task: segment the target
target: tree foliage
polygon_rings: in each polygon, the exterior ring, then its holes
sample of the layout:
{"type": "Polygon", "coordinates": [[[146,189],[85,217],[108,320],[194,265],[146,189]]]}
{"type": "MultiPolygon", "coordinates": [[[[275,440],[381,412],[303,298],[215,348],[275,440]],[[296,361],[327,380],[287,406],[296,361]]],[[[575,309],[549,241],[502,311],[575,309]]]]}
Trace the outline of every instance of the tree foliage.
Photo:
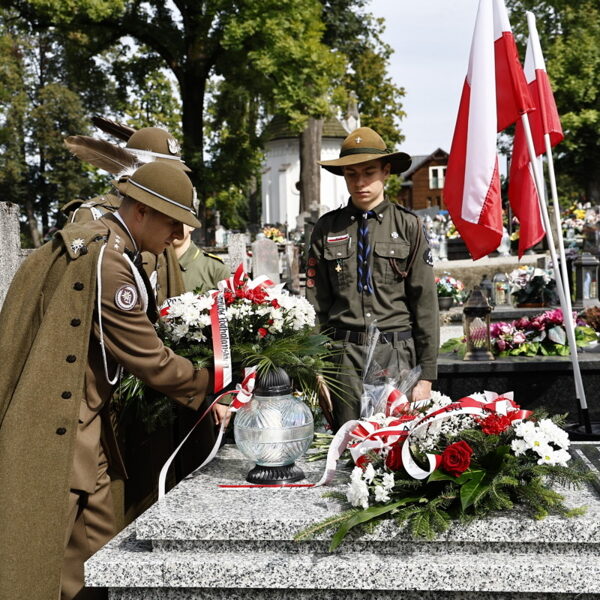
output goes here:
{"type": "MultiPolygon", "coordinates": [[[[263,131],[270,116],[280,113],[300,133],[310,117],[321,118],[347,107],[348,93],[356,90],[363,123],[379,130],[391,146],[402,139],[394,121],[403,116],[401,101],[403,93],[386,75],[391,49],[381,41],[383,23],[366,13],[364,0],[221,0],[174,0],[171,4],[156,0],[0,0],[0,6],[33,35],[49,35],[63,44],[60,50],[65,62],[79,67],[83,74],[78,78],[76,69],[69,69],[66,87],[79,97],[83,113],[98,113],[128,122],[131,126],[161,125],[183,140],[184,159],[193,169],[192,177],[205,210],[202,220],[207,221],[206,207],[221,210],[225,226],[240,226],[246,217],[255,215],[256,209],[248,211],[248,202],[258,195],[256,184],[262,159],[263,131]]],[[[85,133],[85,123],[76,122],[65,131],[55,123],[54,130],[64,134],[85,133]]]]}
{"type": "Polygon", "coordinates": [[[600,152],[597,141],[600,136],[600,25],[600,2],[596,0],[581,0],[577,2],[558,0],[551,3],[541,0],[508,0],[507,4],[512,11],[511,20],[521,47],[525,46],[527,37],[526,10],[530,10],[535,14],[547,71],[553,86],[556,101],[566,139],[557,148],[556,167],[563,195],[574,196],[600,204],[600,152]]]}

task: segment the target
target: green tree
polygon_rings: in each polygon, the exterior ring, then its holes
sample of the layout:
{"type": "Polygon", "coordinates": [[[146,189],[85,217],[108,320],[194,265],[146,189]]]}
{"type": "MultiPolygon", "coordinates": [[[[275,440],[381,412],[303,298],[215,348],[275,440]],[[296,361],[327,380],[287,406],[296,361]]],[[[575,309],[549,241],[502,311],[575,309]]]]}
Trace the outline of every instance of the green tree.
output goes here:
{"type": "Polygon", "coordinates": [[[395,85],[388,74],[389,61],[393,49],[380,38],[385,30],[384,19],[378,19],[366,11],[367,0],[322,0],[323,9],[322,16],[326,29],[323,41],[331,48],[344,54],[347,58],[349,67],[338,84],[334,98],[340,109],[344,112],[348,105],[349,93],[354,92],[357,96],[362,125],[372,127],[384,138],[388,146],[392,148],[403,141],[404,137],[399,127],[399,121],[405,117],[402,102],[405,92],[404,88],[395,85]]]}
{"type": "Polygon", "coordinates": [[[579,191],[579,198],[600,205],[600,149],[597,144],[600,134],[600,33],[600,2],[596,0],[581,0],[577,2],[558,0],[551,3],[540,0],[508,0],[507,5],[512,11],[511,19],[521,48],[526,44],[527,30],[525,11],[530,10],[535,14],[548,74],[553,86],[555,97],[566,139],[555,150],[556,169],[562,198],[572,201],[579,191]]]}
{"type": "Polygon", "coordinates": [[[63,138],[74,131],[85,132],[86,126],[85,112],[80,96],[68,87],[68,60],[62,43],[50,32],[35,32],[14,19],[12,14],[4,12],[0,16],[2,31],[0,39],[0,90],[0,193],[3,200],[14,202],[20,205],[26,222],[26,236],[34,247],[38,245],[54,223],[60,220],[59,206],[81,194],[87,194],[94,191],[94,181],[87,177],[84,166],[70,156],[63,143],[63,138]]]}

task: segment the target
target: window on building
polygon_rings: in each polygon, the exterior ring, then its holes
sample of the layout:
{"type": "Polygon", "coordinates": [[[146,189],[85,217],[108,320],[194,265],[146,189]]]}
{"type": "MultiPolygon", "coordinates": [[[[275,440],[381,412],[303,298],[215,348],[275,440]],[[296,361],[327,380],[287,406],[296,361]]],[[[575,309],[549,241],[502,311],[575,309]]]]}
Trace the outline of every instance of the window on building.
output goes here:
{"type": "Polygon", "coordinates": [[[444,185],[446,166],[433,166],[429,168],[429,189],[443,189],[444,185]]]}

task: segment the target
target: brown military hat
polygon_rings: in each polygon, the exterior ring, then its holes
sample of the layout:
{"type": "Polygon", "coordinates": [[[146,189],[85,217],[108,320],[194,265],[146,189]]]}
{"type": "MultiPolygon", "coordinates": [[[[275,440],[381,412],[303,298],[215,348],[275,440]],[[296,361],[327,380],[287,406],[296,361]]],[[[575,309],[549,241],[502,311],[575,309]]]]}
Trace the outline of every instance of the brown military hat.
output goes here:
{"type": "Polygon", "coordinates": [[[170,163],[162,161],[154,161],[140,166],[131,176],[124,176],[113,183],[120,193],[145,204],[156,210],[192,227],[197,228],[202,226],[195,215],[194,205],[195,193],[191,180],[181,169],[170,163]]]}
{"type": "Polygon", "coordinates": [[[350,133],[343,142],[338,159],[318,162],[325,169],[337,175],[343,175],[342,167],[367,162],[376,159],[383,159],[391,165],[391,174],[398,174],[407,170],[411,164],[410,156],[402,152],[393,153],[387,149],[385,142],[375,131],[367,127],[361,127],[350,133]]]}
{"type": "Polygon", "coordinates": [[[145,157],[151,158],[155,160],[167,162],[176,166],[185,171],[191,171],[181,159],[179,143],[172,135],[165,130],[155,127],[147,127],[139,130],[135,131],[127,141],[126,148],[142,159],[145,157]]]}

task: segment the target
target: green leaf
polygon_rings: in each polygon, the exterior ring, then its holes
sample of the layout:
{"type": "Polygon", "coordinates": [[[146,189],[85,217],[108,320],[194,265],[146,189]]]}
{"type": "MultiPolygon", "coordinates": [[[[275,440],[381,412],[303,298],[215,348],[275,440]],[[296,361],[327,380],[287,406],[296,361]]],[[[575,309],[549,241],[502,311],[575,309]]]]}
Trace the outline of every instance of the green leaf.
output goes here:
{"type": "Polygon", "coordinates": [[[463,511],[473,504],[475,500],[481,493],[483,487],[487,488],[489,485],[484,486],[482,482],[486,474],[484,471],[478,471],[475,476],[471,478],[461,487],[460,492],[461,507],[463,511]]]}
{"type": "Polygon", "coordinates": [[[338,529],[334,535],[330,547],[330,551],[335,550],[340,544],[350,529],[360,524],[368,522],[394,510],[399,507],[409,503],[419,501],[421,497],[408,497],[388,505],[370,507],[353,515],[344,522],[338,529]]]}
{"type": "Polygon", "coordinates": [[[553,342],[557,344],[564,345],[566,344],[566,333],[564,328],[558,325],[556,325],[548,331],[548,338],[553,342]]]}

